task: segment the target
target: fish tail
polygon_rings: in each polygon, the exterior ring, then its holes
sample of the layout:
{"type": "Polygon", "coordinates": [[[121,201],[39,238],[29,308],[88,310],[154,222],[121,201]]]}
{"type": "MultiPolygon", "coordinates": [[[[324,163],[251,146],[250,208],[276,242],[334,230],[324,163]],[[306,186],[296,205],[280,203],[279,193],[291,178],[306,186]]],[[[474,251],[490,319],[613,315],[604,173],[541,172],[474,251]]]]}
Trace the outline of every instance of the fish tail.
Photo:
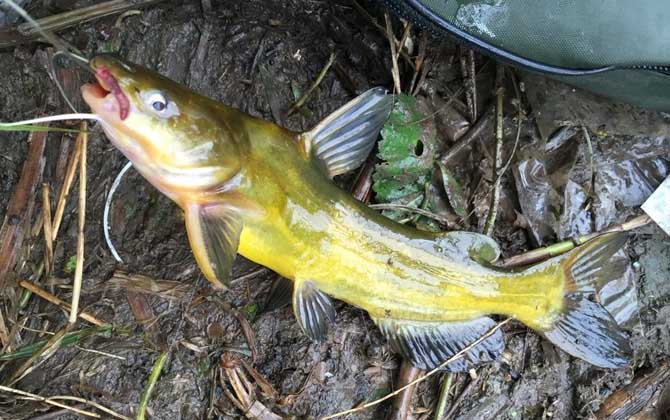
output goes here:
{"type": "Polygon", "coordinates": [[[626,366],[629,362],[632,352],[627,334],[622,330],[608,311],[597,299],[597,292],[608,283],[621,277],[626,269],[627,260],[610,260],[613,255],[622,248],[628,238],[625,234],[615,233],[604,235],[592,240],[570,252],[558,261],[566,279],[566,292],[561,313],[550,329],[543,331],[543,335],[555,345],[570,354],[598,366],[606,368],[615,368],[626,366]]]}

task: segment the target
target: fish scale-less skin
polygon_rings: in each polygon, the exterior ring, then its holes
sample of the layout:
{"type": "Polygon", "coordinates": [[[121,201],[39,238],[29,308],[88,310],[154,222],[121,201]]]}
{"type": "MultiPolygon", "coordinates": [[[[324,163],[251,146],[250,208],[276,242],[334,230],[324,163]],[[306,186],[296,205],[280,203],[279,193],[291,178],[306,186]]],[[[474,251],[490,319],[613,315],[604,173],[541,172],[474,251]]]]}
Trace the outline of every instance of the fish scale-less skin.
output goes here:
{"type": "Polygon", "coordinates": [[[318,165],[300,154],[296,138],[289,132],[277,133],[273,136],[257,135],[264,129],[253,122],[247,128],[251,151],[241,173],[248,181],[242,194],[264,210],[260,215],[245,217],[239,250],[240,254],[272,269],[287,278],[311,280],[317,288],[329,295],[367,310],[373,317],[431,321],[469,320],[486,314],[502,314],[517,318],[533,329],[543,330],[560,311],[564,292],[563,275],[558,265],[547,262],[529,271],[511,273],[487,268],[471,260],[464,248],[461,261],[454,261],[434,250],[436,235],[405,227],[368,208],[337,187],[324,173],[318,165]]]}

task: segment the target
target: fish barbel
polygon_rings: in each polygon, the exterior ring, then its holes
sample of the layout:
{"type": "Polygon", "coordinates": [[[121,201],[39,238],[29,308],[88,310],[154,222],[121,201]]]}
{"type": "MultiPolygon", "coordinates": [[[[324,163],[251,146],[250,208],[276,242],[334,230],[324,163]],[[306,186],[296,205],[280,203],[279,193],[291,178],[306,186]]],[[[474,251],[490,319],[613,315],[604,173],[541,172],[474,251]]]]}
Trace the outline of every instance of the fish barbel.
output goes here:
{"type": "MultiPolygon", "coordinates": [[[[490,264],[500,255],[497,244],[486,236],[469,232],[430,233],[410,228],[382,216],[337,187],[331,178],[358,167],[368,156],[393,106],[393,97],[380,88],[369,90],[336,111],[307,133],[295,133],[206,98],[154,72],[111,55],[97,55],[89,61],[99,83],[82,87],[83,98],[99,117],[106,135],[148,181],[183,208],[189,241],[199,268],[215,287],[227,285],[236,252],[293,281],[292,301],[295,315],[302,330],[315,340],[325,338],[328,324],[336,318],[330,296],[366,310],[393,346],[419,368],[433,368],[486,334],[496,324],[489,315],[503,315],[517,319],[565,351],[598,366],[612,368],[627,365],[631,351],[628,340],[607,310],[591,297],[606,283],[619,277],[626,266],[607,261],[627,240],[619,234],[604,235],[570,252],[522,270],[504,270],[490,264]]],[[[474,364],[498,359],[504,348],[503,333],[499,329],[447,366],[452,371],[463,371],[474,364]]]]}

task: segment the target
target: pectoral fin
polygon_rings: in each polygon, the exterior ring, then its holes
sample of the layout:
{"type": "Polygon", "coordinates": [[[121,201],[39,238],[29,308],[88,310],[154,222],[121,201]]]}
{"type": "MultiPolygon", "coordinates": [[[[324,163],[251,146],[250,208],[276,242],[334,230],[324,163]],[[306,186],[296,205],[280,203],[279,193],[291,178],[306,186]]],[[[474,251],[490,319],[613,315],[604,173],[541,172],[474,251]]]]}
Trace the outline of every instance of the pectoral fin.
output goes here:
{"type": "MultiPolygon", "coordinates": [[[[495,326],[495,322],[486,316],[468,321],[442,323],[411,321],[388,319],[373,319],[381,331],[396,351],[400,353],[415,366],[422,369],[432,369],[438,366],[479,339],[495,326]]],[[[498,329],[490,336],[468,350],[465,354],[446,365],[446,370],[454,372],[466,371],[471,367],[481,363],[495,360],[500,357],[504,349],[504,340],[503,333],[498,329]]]]}
{"type": "Polygon", "coordinates": [[[314,340],[321,341],[325,339],[328,327],[328,322],[335,323],[335,310],[329,297],[315,287],[311,281],[298,281],[294,284],[293,301],[293,307],[296,319],[304,333],[314,340]]]}
{"type": "Polygon", "coordinates": [[[302,141],[306,142],[305,148],[324,164],[331,177],[347,172],[361,165],[370,153],[377,139],[379,132],[387,119],[393,107],[393,95],[387,95],[385,90],[381,88],[373,88],[360,95],[337,110],[327,117],[312,130],[302,135],[302,141]]]}
{"type": "Polygon", "coordinates": [[[229,285],[232,269],[232,265],[236,255],[242,228],[242,218],[235,208],[224,205],[211,205],[207,206],[193,205],[186,208],[185,219],[189,241],[197,263],[205,276],[215,287],[224,289],[229,285]]]}

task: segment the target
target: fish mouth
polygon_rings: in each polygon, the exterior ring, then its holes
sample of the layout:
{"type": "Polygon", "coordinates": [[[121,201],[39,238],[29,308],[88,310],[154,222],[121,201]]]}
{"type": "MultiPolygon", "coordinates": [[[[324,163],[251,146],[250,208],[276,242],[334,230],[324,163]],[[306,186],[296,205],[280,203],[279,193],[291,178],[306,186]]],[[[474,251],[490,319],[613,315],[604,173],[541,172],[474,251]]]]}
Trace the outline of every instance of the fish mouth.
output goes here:
{"type": "Polygon", "coordinates": [[[117,118],[121,121],[125,120],[128,116],[130,111],[130,103],[128,98],[121,88],[117,80],[112,74],[106,66],[100,66],[94,69],[96,81],[95,83],[87,83],[82,88],[82,94],[84,99],[92,110],[94,112],[104,117],[115,119],[117,118]]]}

